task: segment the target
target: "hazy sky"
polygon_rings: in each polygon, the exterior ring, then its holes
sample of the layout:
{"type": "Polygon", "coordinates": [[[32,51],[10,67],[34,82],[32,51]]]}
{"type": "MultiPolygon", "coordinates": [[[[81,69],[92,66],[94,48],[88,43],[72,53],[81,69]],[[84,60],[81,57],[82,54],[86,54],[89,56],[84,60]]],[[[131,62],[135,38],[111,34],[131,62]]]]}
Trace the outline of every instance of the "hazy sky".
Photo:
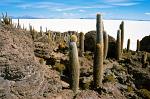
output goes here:
{"type": "Polygon", "coordinates": [[[95,18],[96,13],[102,13],[105,19],[141,19],[150,20],[150,0],[0,0],[0,13],[5,12],[7,11],[9,15],[14,16],[30,16],[46,18],[95,18]]]}

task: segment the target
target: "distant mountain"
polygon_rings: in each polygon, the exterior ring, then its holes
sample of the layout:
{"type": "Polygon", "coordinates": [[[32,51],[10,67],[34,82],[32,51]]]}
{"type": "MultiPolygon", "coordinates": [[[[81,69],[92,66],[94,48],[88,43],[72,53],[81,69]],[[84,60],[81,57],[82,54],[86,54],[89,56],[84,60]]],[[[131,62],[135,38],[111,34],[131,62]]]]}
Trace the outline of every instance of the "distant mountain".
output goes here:
{"type": "Polygon", "coordinates": [[[39,17],[27,16],[10,16],[14,19],[46,19],[44,18],[39,17]]]}
{"type": "MultiPolygon", "coordinates": [[[[34,17],[34,16],[28,16],[27,14],[26,16],[11,16],[13,19],[66,19],[66,18],[54,18],[54,17],[49,17],[49,18],[46,18],[46,17],[34,17]]],[[[129,18],[124,18],[124,19],[121,18],[105,18],[105,20],[133,20],[133,21],[150,21],[150,20],[146,20],[146,19],[129,19],[129,18]]],[[[94,17],[85,17],[83,18],[81,17],[81,18],[74,18],[74,19],[96,19],[94,17]]],[[[67,19],[68,19],[68,18],[67,19]]],[[[71,18],[72,19],[72,18],[71,18]]]]}

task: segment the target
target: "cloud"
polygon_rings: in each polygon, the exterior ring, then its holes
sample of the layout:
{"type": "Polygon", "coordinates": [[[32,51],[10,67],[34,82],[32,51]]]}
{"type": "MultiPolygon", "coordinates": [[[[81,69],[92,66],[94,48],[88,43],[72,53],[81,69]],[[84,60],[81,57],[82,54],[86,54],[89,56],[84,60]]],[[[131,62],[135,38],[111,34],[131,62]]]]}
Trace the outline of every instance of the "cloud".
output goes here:
{"type": "Polygon", "coordinates": [[[1,0],[0,2],[3,3],[12,3],[23,2],[22,0],[1,0]]]}
{"type": "Polygon", "coordinates": [[[131,6],[139,4],[138,2],[133,2],[129,3],[115,3],[111,5],[120,6],[131,6]]]}
{"type": "Polygon", "coordinates": [[[79,12],[87,12],[84,10],[79,10],[79,12]]]}
{"type": "Polygon", "coordinates": [[[24,9],[33,8],[44,8],[55,11],[60,11],[58,12],[64,11],[79,10],[81,12],[83,12],[83,10],[86,11],[83,9],[89,9],[104,8],[109,8],[113,6],[104,4],[94,5],[85,6],[77,5],[73,5],[75,6],[71,5],[67,5],[62,3],[46,2],[37,2],[35,3],[27,3],[21,4],[16,7],[19,7],[24,9]]]}
{"type": "Polygon", "coordinates": [[[104,0],[104,2],[112,3],[121,2],[128,2],[132,0],[104,0]]]}
{"type": "Polygon", "coordinates": [[[100,9],[105,8],[109,8],[114,6],[108,5],[96,5],[94,6],[75,6],[71,7],[73,6],[69,6],[62,8],[64,7],[59,7],[55,10],[58,11],[64,11],[77,10],[79,9],[80,12],[86,12],[84,11],[87,9],[98,9],[102,8],[100,9]],[[80,10],[82,9],[85,9],[85,10],[80,10]]]}
{"type": "Polygon", "coordinates": [[[150,12],[145,12],[147,13],[143,13],[146,15],[150,15],[150,12]]]}
{"type": "Polygon", "coordinates": [[[55,7],[54,8],[58,6],[64,6],[64,5],[60,3],[48,2],[37,2],[33,3],[24,3],[17,6],[18,7],[26,9],[29,8],[47,8],[47,9],[51,8],[55,7]]]}
{"type": "Polygon", "coordinates": [[[22,3],[24,2],[21,0],[0,0],[0,6],[10,6],[22,3]]]}
{"type": "Polygon", "coordinates": [[[100,2],[93,2],[96,4],[80,5],[71,5],[64,3],[47,2],[40,2],[24,3],[20,4],[16,7],[19,7],[25,9],[32,8],[47,9],[52,11],[56,11],[60,12],[67,11],[78,10],[79,12],[83,12],[87,10],[88,9],[102,9],[115,7],[120,6],[131,6],[139,4],[141,0],[135,0],[137,1],[133,0],[103,0],[100,2]]]}
{"type": "Polygon", "coordinates": [[[111,5],[116,6],[132,6],[140,4],[143,0],[105,0],[104,2],[111,5]]]}

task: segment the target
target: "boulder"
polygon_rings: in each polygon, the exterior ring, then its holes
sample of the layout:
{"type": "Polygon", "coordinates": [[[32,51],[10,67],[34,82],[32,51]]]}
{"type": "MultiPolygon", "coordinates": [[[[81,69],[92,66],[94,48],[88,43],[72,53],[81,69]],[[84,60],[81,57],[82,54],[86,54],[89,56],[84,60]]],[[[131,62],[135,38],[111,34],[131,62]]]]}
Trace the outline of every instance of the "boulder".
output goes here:
{"type": "Polygon", "coordinates": [[[142,39],[140,42],[140,49],[141,51],[145,51],[150,52],[150,35],[148,36],[146,36],[143,38],[142,39]]]}
{"type": "MultiPolygon", "coordinates": [[[[95,45],[96,41],[96,31],[90,31],[86,33],[85,36],[85,51],[89,51],[94,52],[95,45]]],[[[113,37],[109,35],[108,37],[109,39],[109,44],[107,57],[114,57],[115,54],[114,53],[115,51],[116,41],[113,37]]]]}

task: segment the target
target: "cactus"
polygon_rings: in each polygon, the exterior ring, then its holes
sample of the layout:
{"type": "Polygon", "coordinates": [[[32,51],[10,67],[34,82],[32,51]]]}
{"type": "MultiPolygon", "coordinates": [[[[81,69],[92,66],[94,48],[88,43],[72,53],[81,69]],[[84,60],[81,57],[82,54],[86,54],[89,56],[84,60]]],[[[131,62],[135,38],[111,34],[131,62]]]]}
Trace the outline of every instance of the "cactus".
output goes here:
{"type": "Polygon", "coordinates": [[[129,52],[130,48],[130,39],[128,39],[127,44],[127,52],[129,52]]]}
{"type": "Polygon", "coordinates": [[[22,29],[25,30],[24,23],[22,29]]]}
{"type": "Polygon", "coordinates": [[[48,33],[48,30],[46,26],[46,33],[48,33]]]}
{"type": "Polygon", "coordinates": [[[103,32],[102,27],[103,29],[102,24],[102,19],[100,14],[97,14],[97,22],[96,27],[97,29],[96,34],[97,32],[96,37],[96,44],[94,56],[94,60],[93,73],[94,87],[97,88],[101,86],[103,77],[103,57],[104,59],[103,53],[103,49],[104,51],[103,46],[103,32]]]}
{"type": "Polygon", "coordinates": [[[29,23],[29,30],[31,34],[33,30],[31,25],[29,23]]]}
{"type": "Polygon", "coordinates": [[[146,64],[147,58],[147,52],[145,52],[142,56],[142,64],[146,64]]]}
{"type": "Polygon", "coordinates": [[[34,28],[33,26],[32,32],[31,32],[33,40],[37,39],[36,38],[36,33],[34,28]]]}
{"type": "Polygon", "coordinates": [[[40,26],[40,31],[42,37],[43,35],[43,33],[42,26],[40,26]]]}
{"type": "Polygon", "coordinates": [[[80,44],[79,49],[80,47],[79,56],[83,57],[81,56],[83,56],[84,48],[84,33],[81,32],[80,35],[80,44]]]}
{"type": "Polygon", "coordinates": [[[102,15],[101,14],[97,14],[96,28],[96,43],[104,43],[101,41],[104,41],[100,39],[103,39],[103,30],[102,19],[102,15]]]}
{"type": "Polygon", "coordinates": [[[138,38],[137,43],[137,47],[136,51],[139,52],[140,50],[140,42],[138,38]]]}
{"type": "Polygon", "coordinates": [[[6,25],[11,25],[12,23],[12,19],[11,18],[7,16],[7,11],[5,15],[2,13],[2,18],[1,22],[6,25]]]}
{"type": "Polygon", "coordinates": [[[118,61],[121,57],[121,32],[122,31],[118,30],[117,35],[117,40],[116,44],[117,42],[116,51],[116,58],[118,61]]]}
{"type": "Polygon", "coordinates": [[[79,84],[80,70],[80,66],[78,56],[78,52],[76,42],[73,40],[75,39],[71,40],[70,45],[70,50],[69,57],[70,63],[71,75],[70,88],[75,92],[73,93],[77,93],[77,92],[79,88],[79,84]]]}
{"type": "Polygon", "coordinates": [[[124,21],[122,21],[120,25],[121,35],[121,53],[123,53],[123,49],[124,41],[124,21]]]}
{"type": "Polygon", "coordinates": [[[106,59],[108,51],[108,35],[106,31],[105,30],[103,35],[104,37],[104,59],[106,59]]]}
{"type": "Polygon", "coordinates": [[[17,28],[20,28],[20,20],[18,18],[17,28]]]}
{"type": "Polygon", "coordinates": [[[97,45],[96,43],[96,47],[94,55],[94,62],[93,73],[94,87],[97,88],[101,86],[103,77],[103,45],[98,43],[97,45]]]}
{"type": "Polygon", "coordinates": [[[49,44],[52,42],[51,35],[50,31],[49,33],[48,31],[48,40],[49,44]]]}
{"type": "Polygon", "coordinates": [[[71,39],[70,37],[71,42],[77,42],[77,36],[75,35],[71,35],[71,39]]]}

